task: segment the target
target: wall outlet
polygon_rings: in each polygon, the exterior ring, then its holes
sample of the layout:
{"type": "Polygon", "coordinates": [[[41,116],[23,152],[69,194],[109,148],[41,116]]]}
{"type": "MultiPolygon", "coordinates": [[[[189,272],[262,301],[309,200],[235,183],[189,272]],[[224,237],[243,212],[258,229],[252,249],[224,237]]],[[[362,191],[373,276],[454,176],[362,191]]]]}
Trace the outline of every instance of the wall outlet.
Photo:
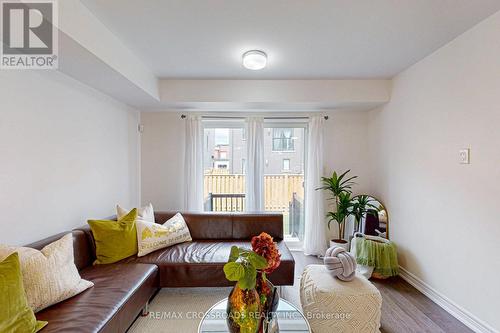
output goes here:
{"type": "Polygon", "coordinates": [[[470,164],[470,149],[461,149],[459,152],[460,165],[461,164],[470,164]]]}

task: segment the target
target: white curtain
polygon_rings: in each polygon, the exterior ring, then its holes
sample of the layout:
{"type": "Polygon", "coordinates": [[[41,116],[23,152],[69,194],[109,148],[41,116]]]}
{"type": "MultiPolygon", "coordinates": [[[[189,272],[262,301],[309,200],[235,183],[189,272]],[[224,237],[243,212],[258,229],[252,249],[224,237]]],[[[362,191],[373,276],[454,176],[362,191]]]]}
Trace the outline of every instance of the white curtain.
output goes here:
{"type": "Polygon", "coordinates": [[[201,116],[187,116],[186,123],[185,156],[185,211],[203,211],[203,129],[201,116]]]}
{"type": "Polygon", "coordinates": [[[264,211],[264,132],[263,117],[249,117],[247,120],[247,152],[246,161],[247,165],[246,172],[246,211],[264,211]]]}
{"type": "Polygon", "coordinates": [[[327,248],[327,243],[324,208],[323,191],[315,190],[321,186],[321,180],[323,165],[323,130],[324,116],[312,116],[309,121],[306,164],[305,197],[305,223],[304,246],[304,253],[308,255],[324,255],[327,248]]]}

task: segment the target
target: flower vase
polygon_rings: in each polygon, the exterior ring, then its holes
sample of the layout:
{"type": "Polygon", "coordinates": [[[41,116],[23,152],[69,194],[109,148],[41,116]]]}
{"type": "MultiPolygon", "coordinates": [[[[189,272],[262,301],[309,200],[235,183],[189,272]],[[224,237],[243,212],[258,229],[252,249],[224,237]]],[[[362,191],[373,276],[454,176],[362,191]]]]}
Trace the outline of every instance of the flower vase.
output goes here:
{"type": "Polygon", "coordinates": [[[259,295],[255,288],[253,289],[241,289],[238,282],[229,294],[227,305],[227,322],[230,333],[258,333],[261,321],[261,304],[259,295]]]}
{"type": "Polygon", "coordinates": [[[275,320],[275,315],[279,301],[279,296],[278,289],[266,278],[266,274],[260,271],[257,277],[256,290],[260,296],[262,316],[262,322],[260,325],[259,333],[277,332],[277,327],[275,320]],[[276,329],[270,330],[273,325],[276,329]]]}

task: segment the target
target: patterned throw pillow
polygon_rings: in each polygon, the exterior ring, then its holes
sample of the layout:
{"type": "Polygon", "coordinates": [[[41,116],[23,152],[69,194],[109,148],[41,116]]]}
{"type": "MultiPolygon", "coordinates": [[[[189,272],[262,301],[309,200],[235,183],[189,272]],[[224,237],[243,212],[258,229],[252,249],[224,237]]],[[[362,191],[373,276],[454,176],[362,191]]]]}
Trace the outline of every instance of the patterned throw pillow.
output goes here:
{"type": "Polygon", "coordinates": [[[178,213],[162,225],[138,219],[136,222],[138,245],[138,256],[140,257],[160,249],[184,242],[192,240],[189,230],[185,221],[181,214],[178,213]]]}
{"type": "Polygon", "coordinates": [[[74,296],[93,286],[92,282],[82,279],[74,263],[73,244],[73,237],[71,233],[46,246],[40,251],[31,248],[23,247],[15,247],[0,245],[0,261],[16,251],[19,256],[24,287],[29,305],[35,313],[47,307],[74,296]]]}

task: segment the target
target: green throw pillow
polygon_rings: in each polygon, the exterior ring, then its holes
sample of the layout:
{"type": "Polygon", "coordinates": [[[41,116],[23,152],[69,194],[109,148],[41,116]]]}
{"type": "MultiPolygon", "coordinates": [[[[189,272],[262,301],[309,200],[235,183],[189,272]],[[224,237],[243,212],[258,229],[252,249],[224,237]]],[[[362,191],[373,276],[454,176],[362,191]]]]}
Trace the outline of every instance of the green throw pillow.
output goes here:
{"type": "Polygon", "coordinates": [[[137,241],[136,226],[135,221],[137,217],[137,209],[134,208],[126,215],[116,221],[110,220],[90,220],[88,221],[94,237],[96,245],[96,259],[94,264],[110,264],[131,256],[137,254],[138,250],[137,241]]]}
{"type": "Polygon", "coordinates": [[[37,321],[32,309],[28,305],[24,288],[23,283],[18,253],[14,252],[6,258],[0,263],[0,332],[37,332],[48,324],[44,321],[37,321]]]}

